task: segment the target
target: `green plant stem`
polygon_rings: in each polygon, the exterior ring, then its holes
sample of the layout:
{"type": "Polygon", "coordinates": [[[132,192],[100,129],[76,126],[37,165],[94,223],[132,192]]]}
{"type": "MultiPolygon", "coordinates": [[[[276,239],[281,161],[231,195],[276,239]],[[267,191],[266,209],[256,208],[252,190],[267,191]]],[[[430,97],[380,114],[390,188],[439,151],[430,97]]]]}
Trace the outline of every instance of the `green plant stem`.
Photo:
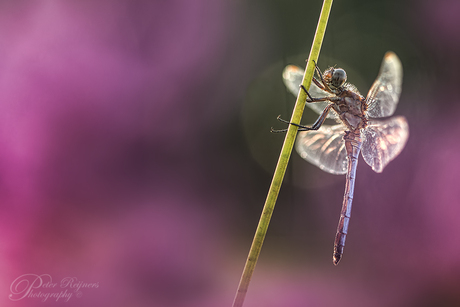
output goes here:
{"type": "MultiPolygon", "coordinates": [[[[272,181],[261,216],[249,253],[232,307],[242,307],[254,269],[258,259],[273,211],[287,167],[297,133],[298,127],[289,124],[289,126],[272,181]]],[[[333,0],[324,0],[320,16],[312,46],[308,60],[302,84],[306,89],[310,88],[315,68],[315,63],[318,59],[328,20],[333,0]]],[[[306,93],[300,89],[291,119],[292,123],[300,124],[300,122],[306,102],[306,93]]]]}

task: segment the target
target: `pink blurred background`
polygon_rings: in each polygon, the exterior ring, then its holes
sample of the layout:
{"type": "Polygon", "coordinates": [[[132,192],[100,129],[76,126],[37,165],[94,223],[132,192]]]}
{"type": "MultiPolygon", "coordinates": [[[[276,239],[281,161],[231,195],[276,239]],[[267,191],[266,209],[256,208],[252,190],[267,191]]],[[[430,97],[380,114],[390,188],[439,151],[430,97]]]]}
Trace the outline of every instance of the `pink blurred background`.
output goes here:
{"type": "MultiPolygon", "coordinates": [[[[184,307],[231,306],[249,248],[263,206],[283,137],[269,133],[270,126],[277,126],[276,115],[289,118],[294,100],[282,86],[281,71],[286,63],[302,64],[309,50],[322,1],[141,1],[79,1],[74,2],[54,1],[0,1],[0,261],[0,306],[161,306],[184,307]],[[73,297],[56,299],[25,296],[26,281],[39,276],[58,285],[54,288],[36,287],[32,292],[53,293],[67,290],[73,297]],[[87,284],[97,284],[92,288],[60,288],[60,281],[68,277],[87,284]],[[14,288],[16,279],[24,281],[14,288]]],[[[403,94],[396,113],[408,118],[411,134],[406,149],[380,174],[375,173],[361,160],[358,167],[353,213],[343,260],[337,268],[332,265],[332,244],[339,215],[345,178],[324,173],[294,154],[244,306],[460,306],[460,191],[458,187],[460,168],[460,105],[456,90],[460,81],[459,64],[460,3],[456,1],[351,1],[334,3],[319,63],[320,67],[337,64],[347,69],[349,79],[365,94],[376,76],[383,54],[390,49],[400,55],[404,68],[403,94]]],[[[306,111],[303,122],[314,122],[315,114],[306,111]]]]}

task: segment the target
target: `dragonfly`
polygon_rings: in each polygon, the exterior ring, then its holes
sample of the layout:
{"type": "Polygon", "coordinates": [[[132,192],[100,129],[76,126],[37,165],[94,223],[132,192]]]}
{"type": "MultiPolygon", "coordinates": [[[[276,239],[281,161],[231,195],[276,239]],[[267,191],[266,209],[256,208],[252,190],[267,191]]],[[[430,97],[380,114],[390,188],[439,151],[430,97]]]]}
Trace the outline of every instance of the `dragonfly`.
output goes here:
{"type": "MultiPolygon", "coordinates": [[[[341,212],[334,243],[333,264],[337,266],[342,257],[350,219],[358,159],[360,151],[365,162],[377,173],[381,173],[388,163],[398,156],[403,149],[409,137],[409,129],[407,121],[404,116],[393,116],[400,97],[402,82],[402,65],[396,54],[390,51],[385,54],[377,77],[366,97],[362,96],[355,86],[347,82],[347,77],[345,69],[330,67],[323,74],[315,62],[315,71],[319,78],[313,77],[311,85],[308,91],[301,85],[303,78],[304,70],[294,65],[288,65],[283,72],[283,80],[288,90],[297,96],[300,87],[307,93],[306,105],[321,115],[312,126],[299,125],[283,120],[278,115],[278,120],[298,127],[298,132],[296,143],[296,150],[301,157],[324,171],[334,174],[346,174],[346,182],[341,212]],[[334,125],[323,124],[327,118],[336,121],[334,125]]],[[[286,132],[288,129],[276,130],[272,132],[286,132]]]]}

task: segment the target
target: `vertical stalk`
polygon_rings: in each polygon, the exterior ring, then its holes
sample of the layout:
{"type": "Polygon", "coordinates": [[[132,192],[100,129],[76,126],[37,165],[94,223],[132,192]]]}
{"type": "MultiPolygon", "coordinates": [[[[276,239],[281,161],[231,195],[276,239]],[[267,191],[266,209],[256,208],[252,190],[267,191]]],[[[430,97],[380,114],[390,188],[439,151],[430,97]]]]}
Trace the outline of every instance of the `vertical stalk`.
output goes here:
{"type": "MultiPolygon", "coordinates": [[[[272,181],[259,222],[249,253],[241,278],[235,298],[233,303],[233,307],[240,307],[243,305],[250,281],[261,250],[262,246],[275,205],[292,151],[297,133],[298,127],[293,125],[289,125],[272,181]]],[[[310,88],[315,68],[315,63],[318,59],[327,24],[333,0],[324,0],[319,20],[307,64],[302,84],[306,89],[310,88]]],[[[307,97],[305,91],[299,90],[299,92],[291,119],[292,123],[300,124],[307,97]]]]}

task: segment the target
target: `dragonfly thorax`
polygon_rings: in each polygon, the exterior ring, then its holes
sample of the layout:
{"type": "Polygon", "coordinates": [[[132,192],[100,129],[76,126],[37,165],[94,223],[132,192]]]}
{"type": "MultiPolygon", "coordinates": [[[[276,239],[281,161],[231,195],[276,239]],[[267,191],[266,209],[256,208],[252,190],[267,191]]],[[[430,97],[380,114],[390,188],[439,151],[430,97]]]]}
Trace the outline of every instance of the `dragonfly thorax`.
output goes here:
{"type": "Polygon", "coordinates": [[[365,114],[366,106],[364,97],[352,91],[346,90],[342,90],[338,96],[340,99],[335,102],[335,109],[339,115],[340,118],[345,125],[352,130],[365,128],[367,125],[367,120],[365,114]]]}

